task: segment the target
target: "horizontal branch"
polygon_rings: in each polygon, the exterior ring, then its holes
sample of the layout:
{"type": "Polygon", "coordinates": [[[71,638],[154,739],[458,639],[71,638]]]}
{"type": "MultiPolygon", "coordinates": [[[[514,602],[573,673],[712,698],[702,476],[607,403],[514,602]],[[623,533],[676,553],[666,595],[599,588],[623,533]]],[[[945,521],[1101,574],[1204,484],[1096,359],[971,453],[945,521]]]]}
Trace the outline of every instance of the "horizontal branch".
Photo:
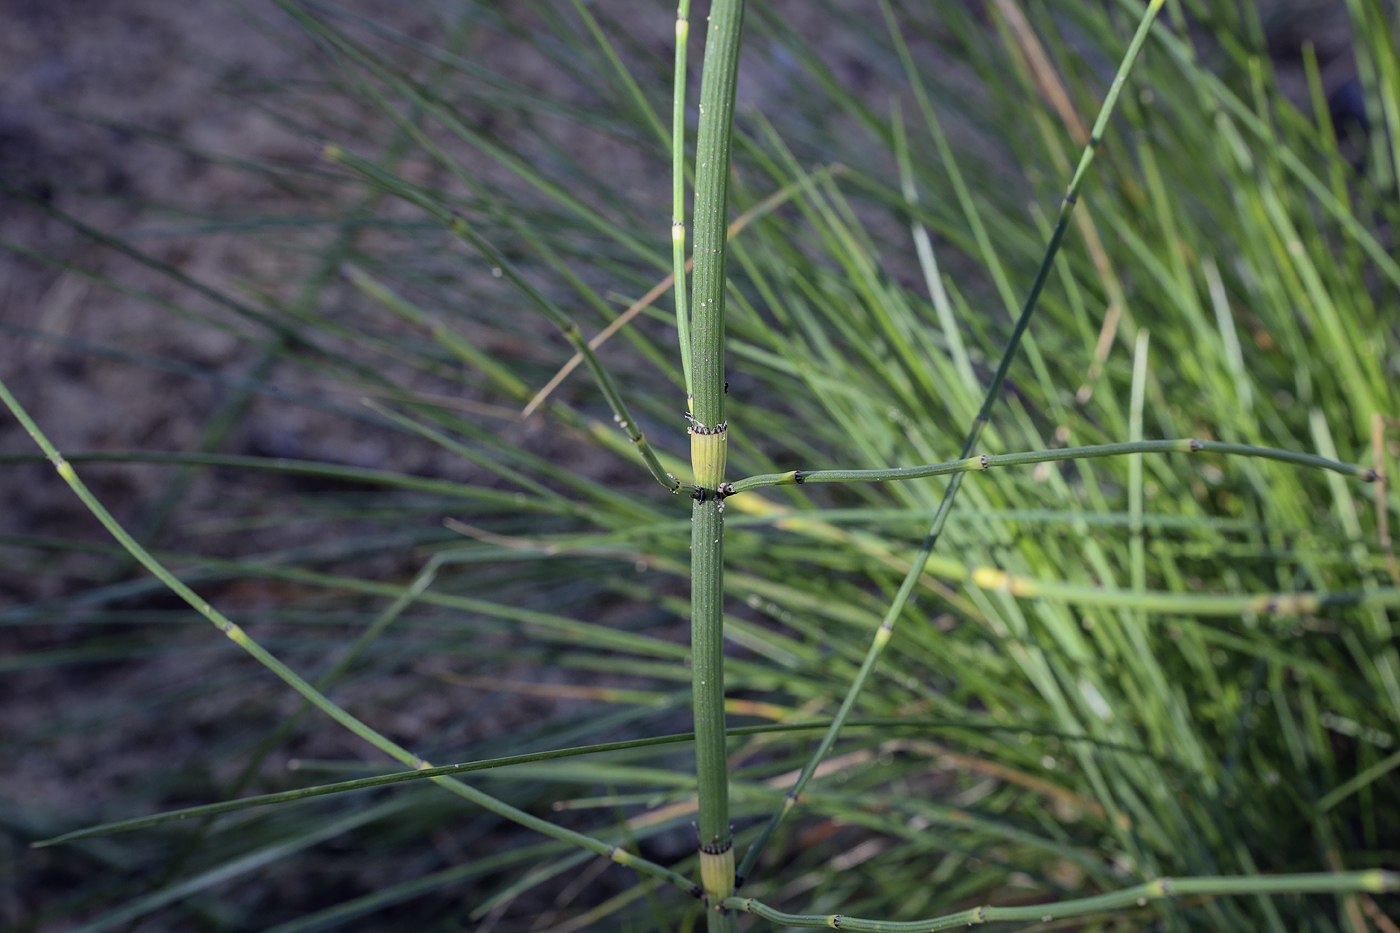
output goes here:
{"type": "MultiPolygon", "coordinates": [[[[570,747],[408,771],[402,771],[189,807],[86,827],[30,843],[31,848],[42,848],[92,837],[103,836],[193,818],[212,816],[234,811],[419,781],[444,776],[490,770],[514,765],[641,748],[687,743],[694,739],[693,731],[592,745],[570,747]]],[[[878,718],[849,720],[846,728],[904,729],[990,733],[1029,733],[1071,742],[1085,742],[1097,748],[1150,757],[1150,753],[1142,748],[1089,738],[1083,735],[1036,729],[1023,724],[1000,724],[945,718],[878,718]]],[[[829,719],[789,723],[773,723],[727,728],[726,735],[733,737],[819,731],[829,728],[829,719]]]]}
{"type": "Polygon", "coordinates": [[[956,577],[986,590],[1005,592],[1018,597],[1057,600],[1068,604],[1198,616],[1291,615],[1315,613],[1327,607],[1365,605],[1393,608],[1400,607],[1400,591],[1393,587],[1351,591],[1314,592],[1306,591],[1250,594],[1181,592],[1147,590],[1133,591],[1013,575],[996,568],[975,565],[956,577]]]}
{"type": "Polygon", "coordinates": [[[992,467],[1151,453],[1195,453],[1202,452],[1276,460],[1299,466],[1328,470],[1368,482],[1376,481],[1378,474],[1372,469],[1314,455],[1280,449],[1189,439],[1172,439],[1054,449],[999,455],[982,455],[946,462],[901,468],[875,469],[789,471],[782,473],[755,475],[732,483],[724,492],[726,496],[761,487],[813,483],[898,481],[965,472],[984,471],[992,467]]]}
{"type": "Polygon", "coordinates": [[[1352,892],[1382,893],[1400,890],[1400,874],[1378,870],[1346,873],[1318,873],[1264,876],[1236,876],[1185,878],[1163,878],[1114,893],[1054,903],[1014,907],[981,906],[942,917],[904,922],[870,920],[840,915],[801,915],[782,912],[751,898],[731,897],[722,902],[727,909],[748,912],[783,926],[868,931],[872,933],[931,933],[951,928],[1005,921],[1049,921],[1145,905],[1150,901],[1177,896],[1209,896],[1316,894],[1352,892]]]}

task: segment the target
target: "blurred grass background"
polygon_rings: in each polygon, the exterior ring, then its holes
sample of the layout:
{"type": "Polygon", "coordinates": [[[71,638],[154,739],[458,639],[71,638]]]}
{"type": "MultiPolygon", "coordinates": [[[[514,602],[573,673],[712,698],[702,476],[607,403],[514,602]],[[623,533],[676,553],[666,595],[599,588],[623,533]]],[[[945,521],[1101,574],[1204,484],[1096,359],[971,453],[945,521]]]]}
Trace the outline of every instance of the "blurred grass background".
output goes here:
{"type": "MultiPolygon", "coordinates": [[[[517,413],[570,354],[526,298],[398,193],[427,197],[467,217],[592,335],[624,312],[668,272],[668,151],[664,141],[673,10],[662,4],[314,3],[183,7],[73,4],[74,27],[40,4],[18,12],[41,40],[7,87],[4,139],[4,375],[121,519],[214,603],[310,679],[335,674],[337,701],[424,757],[449,762],[687,730],[685,504],[653,490],[584,374],[572,375],[529,420],[517,413]],[[321,158],[328,142],[378,165],[392,192],[321,158]],[[425,568],[417,600],[394,602],[425,568]]],[[[906,721],[852,730],[746,891],[784,909],[908,919],[980,902],[1019,903],[1105,891],[1155,876],[1398,867],[1396,569],[1381,517],[1398,509],[1395,493],[1274,463],[1174,456],[997,471],[969,479],[923,587],[858,708],[863,718],[906,721]],[[1057,584],[1052,598],[1020,598],[968,582],[974,566],[1057,584]],[[1274,593],[1331,594],[1320,609],[1269,611],[1274,593]]],[[[684,899],[415,784],[28,850],[28,842],[106,820],[388,770],[334,725],[295,713],[296,699],[123,559],[11,427],[5,429],[4,589],[3,921],[12,929],[688,929],[696,915],[684,899]]],[[[1187,435],[1315,452],[1393,472],[1398,450],[1395,229],[1400,87],[1393,8],[1379,2],[1267,5],[1173,2],[1137,69],[987,440],[990,452],[1187,435]]],[[[899,29],[938,124],[930,123],[876,4],[751,4],[741,76],[735,214],[784,191],[732,241],[730,476],[778,469],[902,465],[953,458],[1042,249],[1051,213],[1139,5],[1001,2],[898,6],[899,29]]],[[[833,711],[942,491],[943,482],[765,490],[728,503],[732,724],[816,719],[833,711]]],[[[483,789],[682,865],[693,849],[690,759],[683,744],[481,772],[483,789]]],[[[1074,929],[1394,930],[1395,899],[1191,900],[1073,924],[1074,929]]],[[[654,446],[682,459],[686,444],[666,297],[602,350],[654,446]]],[[[735,824],[742,846],[807,753],[806,739],[774,734],[734,740],[735,824]]]]}

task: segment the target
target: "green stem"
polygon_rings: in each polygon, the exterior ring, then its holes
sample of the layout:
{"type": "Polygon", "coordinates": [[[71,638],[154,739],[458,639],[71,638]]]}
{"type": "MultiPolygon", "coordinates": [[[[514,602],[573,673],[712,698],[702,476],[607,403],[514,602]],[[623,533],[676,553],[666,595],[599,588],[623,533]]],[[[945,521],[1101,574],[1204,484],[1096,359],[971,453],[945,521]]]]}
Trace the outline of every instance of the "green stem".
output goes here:
{"type": "Polygon", "coordinates": [[[759,487],[815,483],[900,481],[940,475],[984,471],[993,467],[1153,453],[1187,453],[1206,452],[1274,460],[1301,466],[1327,470],[1368,482],[1379,478],[1373,469],[1309,454],[1279,449],[1187,439],[1170,439],[1051,449],[1000,455],[982,455],[940,463],[900,468],[858,470],[795,470],[782,473],[754,475],[727,485],[723,491],[726,497],[759,487]]]}
{"type": "Polygon", "coordinates": [[[690,322],[687,304],[686,283],[685,182],[684,178],[685,148],[685,99],[687,72],[687,45],[689,30],[689,12],[690,0],[679,0],[675,30],[676,36],[675,66],[673,84],[672,170],[673,216],[672,234],[673,248],[673,268],[677,329],[684,376],[688,411],[693,400],[690,322]]]}
{"type": "Polygon", "coordinates": [[[692,519],[692,656],[701,878],[709,906],[707,923],[712,933],[737,931],[737,919],[720,905],[734,890],[734,853],[728,811],[728,777],[725,742],[722,611],[723,605],[723,500],[717,492],[723,483],[726,454],[724,355],[728,189],[733,112],[745,0],[715,0],[711,6],[702,77],[696,150],[694,226],[695,234],[690,332],[690,426],[692,461],[697,490],[692,519]]]}
{"type": "Polygon", "coordinates": [[[601,363],[576,324],[562,310],[525,276],[518,271],[492,243],[482,236],[461,216],[369,161],[332,144],[325,149],[327,159],[351,169],[385,190],[419,207],[445,223],[451,232],[475,248],[500,274],[520,291],[558,328],[583,359],[613,411],[615,419],[635,446],[653,477],[674,494],[683,491],[683,484],[663,467],[627,407],[616,384],[601,363]]]}
{"type": "MultiPolygon", "coordinates": [[[[332,795],[517,765],[610,752],[688,743],[694,739],[694,733],[676,733],[665,735],[549,750],[391,773],[200,805],[86,827],[30,843],[31,848],[43,848],[83,839],[129,831],[169,822],[216,815],[248,808],[294,802],[313,797],[332,795]]],[[[955,719],[883,719],[853,719],[847,723],[848,728],[968,731],[976,733],[1027,732],[1025,725],[1000,725],[955,719]]],[[[822,721],[766,724],[727,728],[726,733],[729,737],[769,735],[826,730],[830,722],[822,721]]],[[[1071,741],[1089,741],[1082,737],[1061,733],[1030,730],[1035,734],[1071,741]]],[[[1097,746],[1137,754],[1147,754],[1143,750],[1093,740],[1097,746]]]]}
{"type": "Polygon", "coordinates": [[[695,169],[694,254],[691,312],[692,370],[695,418],[703,428],[712,429],[724,423],[724,309],[729,167],[735,90],[744,0],[716,0],[711,8],[702,80],[695,169]]]}
{"type": "Polygon", "coordinates": [[[647,100],[641,88],[621,60],[612,44],[582,0],[573,0],[573,6],[623,85],[640,115],[657,138],[663,148],[671,145],[671,141],[658,115],[647,100]]]}
{"type": "Polygon", "coordinates": [[[698,825],[702,847],[709,850],[727,850],[730,843],[725,732],[722,612],[723,592],[723,514],[721,504],[715,500],[695,501],[693,508],[692,559],[692,666],[697,778],[699,801],[698,825]]]}
{"type": "MultiPolygon", "coordinates": [[[[1128,74],[1147,37],[1150,27],[1166,0],[1151,0],[1107,93],[1091,135],[1059,209],[1057,221],[1023,307],[979,411],[963,445],[959,460],[967,460],[982,436],[1024,332],[1028,326],[1068,226],[1084,180],[1103,137],[1109,119],[1128,74]]],[[[737,872],[740,883],[748,876],[782,819],[792,810],[804,788],[830,750],[892,634],[895,623],[915,589],[944,526],[968,467],[953,473],[932,524],[875,635],[860,668],[829,728],[786,796],[782,807],[774,813],[746,854],[737,872]]],[[[895,30],[895,40],[904,56],[908,53],[895,30]]]]}
{"type": "Polygon", "coordinates": [[[781,912],[751,898],[730,897],[724,906],[751,913],[783,926],[867,931],[871,933],[922,933],[995,922],[1047,922],[1136,906],[1144,906],[1150,901],[1183,896],[1212,897],[1242,895],[1276,895],[1356,892],[1381,893],[1400,890],[1400,874],[1377,870],[1347,873],[1318,873],[1248,877],[1162,878],[1117,892],[1075,900],[1019,907],[982,906],[936,918],[903,922],[868,920],[840,915],[800,915],[781,912]]]}

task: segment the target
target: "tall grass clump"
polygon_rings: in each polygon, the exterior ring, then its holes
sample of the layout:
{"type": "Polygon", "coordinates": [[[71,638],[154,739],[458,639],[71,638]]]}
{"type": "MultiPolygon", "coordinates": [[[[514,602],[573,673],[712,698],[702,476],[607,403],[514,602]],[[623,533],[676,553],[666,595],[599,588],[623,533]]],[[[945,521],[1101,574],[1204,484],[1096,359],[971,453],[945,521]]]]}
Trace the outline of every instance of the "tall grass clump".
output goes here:
{"type": "MultiPolygon", "coordinates": [[[[29,811],[9,823],[36,875],[63,874],[71,894],[36,902],[21,928],[278,929],[771,929],[934,930],[1001,921],[1026,929],[1393,930],[1400,905],[1400,659],[1395,634],[1400,572],[1389,535],[1398,434],[1400,70],[1393,11],[1378,3],[1350,3],[1357,71],[1368,102],[1363,146],[1340,140],[1315,54],[1303,48],[1304,97],[1285,96],[1256,10],[1226,1],[903,3],[654,5],[425,3],[413,29],[323,0],[280,0],[262,22],[305,57],[297,81],[231,84],[233,99],[274,116],[317,160],[237,162],[286,191],[283,216],[177,217],[189,236],[231,232],[294,260],[300,278],[220,288],[158,257],[136,236],[87,224],[82,193],[26,206],[165,284],[161,293],[23,243],[6,247],[247,341],[253,363],[190,451],[58,451],[10,387],[0,397],[116,543],[38,533],[3,540],[29,566],[81,567],[90,584],[5,608],[0,619],[37,642],[10,662],[31,678],[77,664],[143,666],[173,655],[184,674],[9,739],[53,752],[129,722],[199,737],[187,763],[165,759],[80,812],[29,811]],[[236,426],[287,406],[377,442],[372,463],[231,452],[236,426]],[[171,491],[135,522],[117,520],[81,477],[111,463],[163,465],[171,491]],[[697,98],[686,61],[690,24],[706,24],[697,98]]],[[[154,362],[128,348],[87,347],[131,363],[154,362]]]]}

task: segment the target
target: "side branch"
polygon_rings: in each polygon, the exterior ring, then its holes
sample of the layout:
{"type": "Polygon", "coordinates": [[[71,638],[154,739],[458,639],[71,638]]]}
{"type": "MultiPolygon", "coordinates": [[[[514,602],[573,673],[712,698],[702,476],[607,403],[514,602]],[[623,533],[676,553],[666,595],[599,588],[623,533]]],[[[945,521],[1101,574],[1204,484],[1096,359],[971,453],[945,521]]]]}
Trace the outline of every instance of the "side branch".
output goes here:
{"type": "Polygon", "coordinates": [[[1299,466],[1332,471],[1367,482],[1376,481],[1379,476],[1375,470],[1314,455],[1280,449],[1188,439],[1171,439],[1043,450],[1000,455],[973,456],[952,461],[901,468],[877,469],[793,471],[752,476],[724,486],[720,491],[725,497],[760,487],[814,483],[901,481],[957,473],[984,471],[993,467],[1152,453],[1191,453],[1204,452],[1274,460],[1299,466]]]}
{"type": "Polygon", "coordinates": [[[677,11],[675,65],[673,83],[672,171],[673,193],[672,239],[673,245],[673,281],[675,285],[676,319],[687,400],[687,412],[693,400],[690,321],[686,297],[686,238],[684,201],[685,127],[684,105],[687,74],[686,66],[690,0],[679,0],[677,11]]]}
{"type": "Polygon", "coordinates": [[[1183,896],[1213,897],[1218,896],[1303,894],[1326,894],[1351,892],[1382,893],[1400,890],[1400,874],[1380,870],[1346,873],[1318,873],[1266,876],[1235,876],[1184,878],[1162,878],[1117,892],[1091,897],[1054,903],[1016,907],[981,906],[936,918],[902,922],[870,920],[840,915],[804,915],[784,913],[751,898],[731,897],[723,902],[727,908],[747,912],[784,926],[867,931],[874,933],[929,933],[954,928],[996,922],[1046,922],[1135,906],[1145,906],[1148,901],[1183,896]]]}
{"type": "Polygon", "coordinates": [[[614,413],[614,418],[636,447],[652,476],[674,494],[681,491],[681,481],[664,469],[627,407],[616,384],[601,363],[578,327],[561,309],[513,266],[498,249],[455,212],[431,199],[378,166],[335,145],[325,149],[326,159],[355,171],[383,190],[419,207],[444,223],[451,232],[472,246],[539,309],[561,332],[583,359],[614,413]]]}

